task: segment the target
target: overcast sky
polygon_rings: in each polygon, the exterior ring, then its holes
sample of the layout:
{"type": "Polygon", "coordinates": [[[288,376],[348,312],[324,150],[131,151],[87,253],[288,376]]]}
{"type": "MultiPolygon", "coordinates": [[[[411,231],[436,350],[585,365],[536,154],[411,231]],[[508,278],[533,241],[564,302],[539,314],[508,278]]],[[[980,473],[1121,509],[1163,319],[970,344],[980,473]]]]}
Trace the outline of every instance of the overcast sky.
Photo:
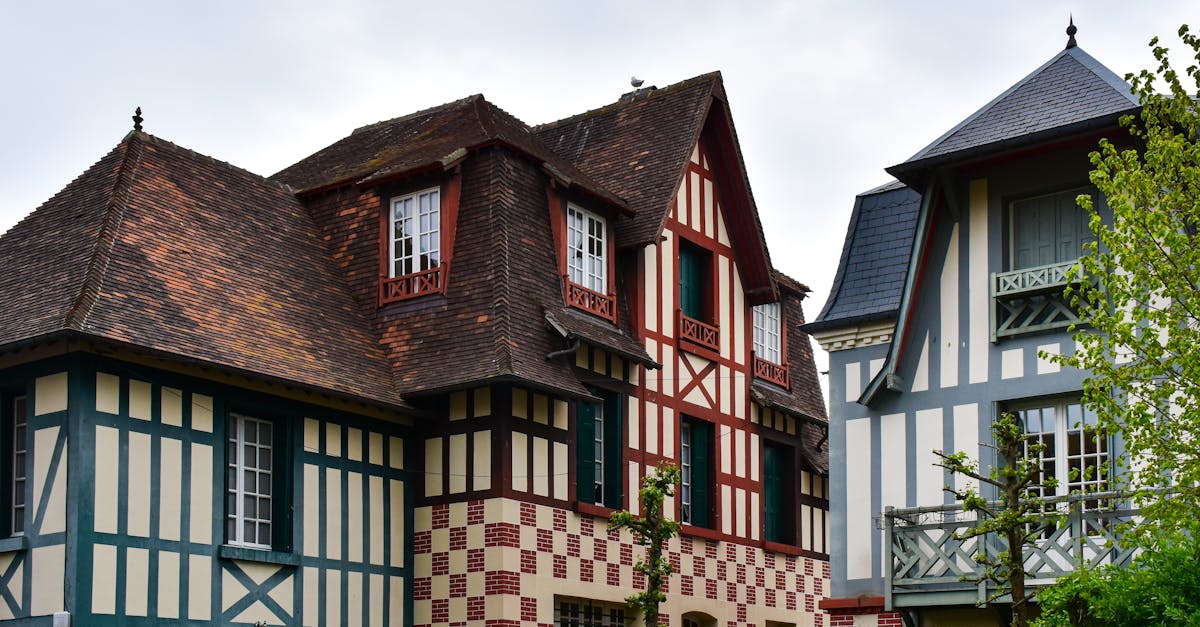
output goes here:
{"type": "Polygon", "coordinates": [[[263,175],[274,173],[363,125],[478,93],[530,124],[551,121],[614,101],[628,89],[631,74],[660,87],[712,70],[721,70],[774,265],[814,289],[805,311],[815,317],[829,292],[855,194],[890,180],[882,168],[903,161],[1062,49],[1069,14],[1074,13],[1080,46],[1120,75],[1153,65],[1147,42],[1155,34],[1172,43],[1179,25],[1196,16],[1196,1],[952,1],[658,2],[390,2],[359,0],[283,3],[250,1],[26,2],[0,1],[0,64],[5,88],[0,101],[0,232],[5,231],[114,147],[130,128],[134,106],[143,107],[145,131],[263,175]]]}

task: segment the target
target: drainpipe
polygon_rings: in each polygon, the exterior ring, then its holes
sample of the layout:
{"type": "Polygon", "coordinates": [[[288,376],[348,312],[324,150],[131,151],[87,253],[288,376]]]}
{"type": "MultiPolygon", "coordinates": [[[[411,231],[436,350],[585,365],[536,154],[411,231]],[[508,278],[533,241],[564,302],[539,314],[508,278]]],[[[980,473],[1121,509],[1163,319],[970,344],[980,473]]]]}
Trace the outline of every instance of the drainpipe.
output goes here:
{"type": "Polygon", "coordinates": [[[556,358],[566,356],[577,352],[581,345],[581,340],[576,337],[570,347],[549,353],[546,357],[547,360],[552,360],[556,358]]]}

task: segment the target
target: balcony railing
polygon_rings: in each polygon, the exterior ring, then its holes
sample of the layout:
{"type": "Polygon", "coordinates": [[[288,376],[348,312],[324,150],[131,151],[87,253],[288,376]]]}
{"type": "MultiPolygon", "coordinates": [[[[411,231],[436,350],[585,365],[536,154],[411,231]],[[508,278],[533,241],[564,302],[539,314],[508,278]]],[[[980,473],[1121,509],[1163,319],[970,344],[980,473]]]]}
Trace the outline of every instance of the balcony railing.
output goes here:
{"type": "Polygon", "coordinates": [[[1077,259],[1065,262],[992,274],[991,287],[994,309],[993,341],[1009,336],[1065,328],[1080,321],[1077,313],[1072,309],[1064,296],[1064,291],[1069,284],[1068,278],[1069,270],[1077,264],[1077,259]]]}
{"type": "Polygon", "coordinates": [[[422,271],[398,277],[384,278],[381,282],[380,305],[404,300],[429,293],[441,291],[443,271],[447,264],[441,264],[435,267],[422,271]]]}
{"type": "MultiPolygon", "coordinates": [[[[976,559],[977,554],[993,556],[1007,549],[1005,540],[993,534],[961,539],[961,535],[975,526],[977,521],[957,505],[904,509],[888,508],[884,514],[885,545],[890,566],[885,573],[885,602],[888,608],[922,605],[954,605],[983,603],[997,591],[993,583],[976,581],[983,568],[976,559]]],[[[1025,546],[1025,569],[1031,576],[1026,583],[1032,586],[1045,585],[1079,568],[1090,569],[1106,564],[1127,565],[1136,551],[1121,546],[1119,531],[1121,525],[1134,519],[1138,513],[1128,506],[1128,498],[1117,491],[1046,499],[1046,504],[1065,514],[1059,523],[1045,527],[1034,546],[1025,546]]]]}
{"type": "Polygon", "coordinates": [[[719,332],[718,328],[685,315],[681,310],[677,310],[677,332],[679,338],[719,353],[719,332]]]}
{"type": "Polygon", "coordinates": [[[564,284],[565,298],[568,305],[596,315],[615,323],[617,319],[616,312],[616,300],[615,295],[606,295],[570,281],[568,278],[564,277],[564,284]]]}
{"type": "Polygon", "coordinates": [[[786,389],[790,389],[790,376],[788,364],[778,364],[771,361],[760,358],[757,354],[753,354],[753,377],[768,381],[776,384],[786,389]]]}

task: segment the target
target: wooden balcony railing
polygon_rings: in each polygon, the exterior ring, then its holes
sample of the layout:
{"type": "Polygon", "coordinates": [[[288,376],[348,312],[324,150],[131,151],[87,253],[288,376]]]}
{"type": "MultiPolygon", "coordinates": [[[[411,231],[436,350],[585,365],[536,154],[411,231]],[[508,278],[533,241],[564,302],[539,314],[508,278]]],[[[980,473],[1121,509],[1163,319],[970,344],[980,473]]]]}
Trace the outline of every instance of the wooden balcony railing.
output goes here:
{"type": "MultiPolygon", "coordinates": [[[[992,533],[965,539],[962,534],[977,525],[976,519],[956,505],[904,509],[887,508],[883,515],[884,544],[890,566],[885,573],[885,603],[888,609],[899,607],[984,603],[996,590],[993,584],[976,580],[983,570],[976,555],[996,555],[1007,548],[1005,540],[992,533]]],[[[1119,531],[1121,525],[1136,518],[1137,512],[1128,506],[1128,497],[1117,491],[1046,499],[1046,505],[1064,514],[1058,523],[1044,527],[1035,545],[1025,547],[1025,568],[1029,576],[1027,586],[1045,585],[1077,569],[1090,569],[1105,564],[1125,565],[1133,559],[1137,551],[1122,546],[1119,531]]]]}
{"type": "Polygon", "coordinates": [[[717,327],[684,315],[681,310],[677,310],[677,338],[691,342],[701,347],[709,349],[718,353],[720,349],[719,340],[719,331],[717,327]]]}
{"type": "Polygon", "coordinates": [[[568,305],[596,315],[615,323],[617,322],[616,299],[614,294],[606,295],[570,281],[567,277],[563,277],[564,283],[565,299],[568,305]]]}
{"type": "Polygon", "coordinates": [[[789,366],[786,364],[779,364],[760,358],[757,354],[753,354],[753,377],[774,383],[786,389],[790,389],[790,377],[789,366]]]}
{"type": "Polygon", "coordinates": [[[1004,337],[1064,328],[1080,322],[1078,315],[1067,301],[1063,291],[1071,284],[1068,280],[1069,272],[1078,262],[1072,261],[992,274],[991,287],[994,309],[992,341],[1004,337]]]}
{"type": "Polygon", "coordinates": [[[445,264],[416,273],[392,278],[386,278],[381,281],[381,290],[380,299],[381,305],[404,300],[425,294],[441,291],[443,271],[445,264]]]}

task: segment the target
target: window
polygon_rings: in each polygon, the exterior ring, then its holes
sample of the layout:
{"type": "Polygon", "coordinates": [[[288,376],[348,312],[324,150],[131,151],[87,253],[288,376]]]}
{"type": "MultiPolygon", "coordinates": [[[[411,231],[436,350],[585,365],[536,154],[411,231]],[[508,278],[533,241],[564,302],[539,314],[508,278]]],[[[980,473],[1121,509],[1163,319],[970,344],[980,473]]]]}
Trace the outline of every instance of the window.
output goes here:
{"type": "Polygon", "coordinates": [[[707,527],[711,524],[710,508],[711,474],[712,424],[706,422],[684,417],[680,422],[680,467],[681,473],[680,496],[680,521],[694,526],[707,527]]]}
{"type": "Polygon", "coordinates": [[[0,424],[3,424],[4,434],[0,438],[5,447],[5,455],[0,456],[5,462],[5,491],[8,498],[4,501],[10,505],[5,521],[9,535],[16,536],[24,534],[25,529],[27,470],[27,397],[23,395],[0,396],[0,401],[3,405],[0,409],[0,424]]]}
{"type": "Polygon", "coordinates": [[[621,398],[618,393],[592,389],[592,393],[601,398],[600,402],[580,401],[577,405],[577,499],[581,502],[596,504],[619,510],[622,504],[622,493],[621,489],[623,440],[621,398]]]}
{"type": "Polygon", "coordinates": [[[1095,412],[1082,406],[1078,399],[1061,399],[1014,407],[1014,411],[1020,419],[1026,433],[1027,445],[1039,443],[1045,446],[1040,454],[1044,478],[1055,478],[1059,482],[1056,488],[1042,486],[1035,489],[1040,497],[1064,496],[1073,493],[1085,493],[1103,491],[1108,488],[1109,444],[1107,436],[1097,428],[1098,422],[1095,412]]]}
{"type": "Polygon", "coordinates": [[[389,245],[391,263],[389,276],[395,278],[430,270],[438,267],[440,251],[440,189],[433,188],[392,199],[389,245]]]}
{"type": "Polygon", "coordinates": [[[709,321],[709,303],[710,293],[709,289],[711,260],[711,252],[680,238],[678,259],[679,267],[679,307],[683,315],[701,321],[709,321]]]}
{"type": "Polygon", "coordinates": [[[783,364],[781,348],[781,317],[780,304],[776,302],[753,307],[753,338],[754,352],[757,357],[778,364],[783,364]]]}
{"type": "Polygon", "coordinates": [[[554,620],[557,627],[622,627],[626,626],[625,605],[618,603],[606,603],[580,599],[565,599],[555,598],[555,616],[554,620]]]}
{"type": "Polygon", "coordinates": [[[1078,206],[1075,199],[1079,194],[1090,192],[1085,187],[1016,201],[1011,204],[1011,248],[1010,269],[1015,270],[1068,262],[1078,259],[1084,244],[1095,239],[1088,225],[1088,213],[1078,206]]]}
{"type": "Polygon", "coordinates": [[[769,541],[790,544],[796,544],[795,524],[795,503],[793,486],[794,462],[791,447],[764,440],[762,449],[763,454],[764,538],[769,541]]]}
{"type": "Polygon", "coordinates": [[[607,293],[607,244],[606,221],[597,215],[568,203],[567,210],[567,255],[568,277],[571,282],[602,294],[607,293]]]}
{"type": "Polygon", "coordinates": [[[286,445],[280,428],[272,421],[231,412],[228,420],[226,530],[226,540],[228,544],[268,550],[287,550],[289,500],[285,457],[286,445]]]}

